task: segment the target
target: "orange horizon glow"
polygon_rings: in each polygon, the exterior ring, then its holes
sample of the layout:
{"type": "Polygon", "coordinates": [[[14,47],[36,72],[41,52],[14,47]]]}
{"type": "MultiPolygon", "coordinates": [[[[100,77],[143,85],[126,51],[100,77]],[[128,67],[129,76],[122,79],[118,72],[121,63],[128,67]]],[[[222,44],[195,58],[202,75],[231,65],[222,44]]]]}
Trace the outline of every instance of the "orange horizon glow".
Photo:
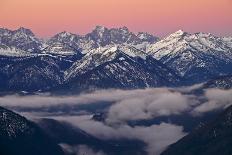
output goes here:
{"type": "Polygon", "coordinates": [[[208,32],[222,36],[232,36],[232,0],[0,0],[0,27],[5,27],[11,29],[16,29],[19,27],[24,27],[29,28],[37,35],[41,37],[48,37],[65,30],[73,33],[82,34],[89,32],[97,25],[105,26],[109,28],[127,26],[131,31],[136,32],[145,31],[161,37],[180,29],[191,33],[200,32],[208,32]]]}

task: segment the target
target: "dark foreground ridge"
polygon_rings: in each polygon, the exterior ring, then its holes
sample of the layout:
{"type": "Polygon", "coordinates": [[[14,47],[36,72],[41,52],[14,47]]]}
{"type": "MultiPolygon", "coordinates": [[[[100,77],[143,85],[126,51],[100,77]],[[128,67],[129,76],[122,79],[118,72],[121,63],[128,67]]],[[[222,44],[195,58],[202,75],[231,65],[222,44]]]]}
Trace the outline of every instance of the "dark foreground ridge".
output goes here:
{"type": "Polygon", "coordinates": [[[61,148],[54,142],[36,125],[25,118],[15,113],[4,108],[0,107],[0,154],[3,155],[64,155],[64,154],[61,148]]]}
{"type": "Polygon", "coordinates": [[[170,146],[167,150],[162,153],[162,155],[215,155],[228,155],[232,154],[232,106],[227,109],[216,119],[210,123],[202,126],[198,128],[188,135],[174,144],[170,146]]]}

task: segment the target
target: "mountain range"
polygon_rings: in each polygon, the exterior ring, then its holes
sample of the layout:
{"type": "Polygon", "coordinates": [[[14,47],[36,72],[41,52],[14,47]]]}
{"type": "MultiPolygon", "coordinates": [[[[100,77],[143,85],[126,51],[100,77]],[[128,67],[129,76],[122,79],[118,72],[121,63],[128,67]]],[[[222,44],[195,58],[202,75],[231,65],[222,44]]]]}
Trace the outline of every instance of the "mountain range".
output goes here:
{"type": "Polygon", "coordinates": [[[190,34],[180,30],[162,39],[144,32],[134,33],[129,31],[126,27],[109,29],[102,26],[97,26],[93,31],[85,35],[79,35],[70,33],[65,31],[57,34],[49,39],[45,40],[37,38],[31,30],[24,28],[20,28],[16,30],[10,30],[3,28],[0,29],[0,86],[1,91],[29,91],[62,90],[73,90],[78,91],[101,88],[121,88],[125,89],[138,88],[188,85],[208,81],[220,76],[232,75],[232,41],[231,37],[218,37],[211,34],[203,33],[190,34]]]}

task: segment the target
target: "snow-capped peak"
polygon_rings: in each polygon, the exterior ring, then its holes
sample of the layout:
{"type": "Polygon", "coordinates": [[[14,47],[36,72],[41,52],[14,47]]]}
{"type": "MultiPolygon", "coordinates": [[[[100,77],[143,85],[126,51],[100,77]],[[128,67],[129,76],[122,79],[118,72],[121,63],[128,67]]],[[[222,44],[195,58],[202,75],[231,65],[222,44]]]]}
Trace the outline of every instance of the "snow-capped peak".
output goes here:
{"type": "Polygon", "coordinates": [[[11,32],[11,31],[5,28],[0,28],[0,36],[3,36],[1,35],[5,36],[10,34],[11,32]]]}
{"type": "Polygon", "coordinates": [[[168,39],[179,38],[184,36],[188,34],[189,33],[182,31],[184,30],[179,30],[173,33],[167,37],[166,38],[168,39]]]}
{"type": "Polygon", "coordinates": [[[228,48],[220,37],[217,37],[209,33],[200,33],[190,34],[185,32],[181,30],[179,30],[160,41],[154,44],[149,46],[147,52],[150,53],[154,54],[157,59],[161,59],[164,55],[172,55],[178,53],[180,53],[188,49],[198,52],[207,52],[220,51],[228,51],[228,48]]]}
{"type": "Polygon", "coordinates": [[[78,35],[68,32],[64,31],[62,32],[61,32],[57,34],[48,41],[49,43],[53,42],[52,43],[57,41],[62,42],[69,43],[71,45],[74,39],[78,37],[78,35]]]}
{"type": "MultiPolygon", "coordinates": [[[[191,75],[186,73],[189,73],[192,69],[194,73],[196,70],[200,70],[199,68],[207,70],[203,73],[212,72],[213,68],[212,66],[216,67],[213,61],[217,61],[218,65],[220,63],[229,64],[232,59],[232,51],[229,43],[225,41],[221,38],[213,35],[209,33],[200,33],[190,34],[182,31],[178,31],[158,42],[152,45],[147,48],[147,53],[151,54],[155,58],[162,61],[165,65],[170,65],[169,67],[175,70],[182,76],[191,75]]],[[[193,77],[196,79],[198,77],[193,77]]]]}
{"type": "Polygon", "coordinates": [[[65,37],[73,35],[72,33],[65,31],[62,32],[58,34],[62,37],[65,37]]]}
{"type": "Polygon", "coordinates": [[[180,35],[183,35],[185,32],[184,31],[180,29],[181,30],[179,30],[172,34],[180,35]]]}
{"type": "Polygon", "coordinates": [[[137,49],[133,47],[126,46],[120,45],[107,45],[109,46],[101,47],[97,48],[92,50],[85,55],[81,60],[79,60],[73,64],[73,65],[66,73],[65,78],[67,79],[72,77],[79,73],[83,74],[84,73],[91,69],[96,67],[104,63],[109,62],[117,58],[117,56],[122,55],[123,55],[124,58],[120,57],[120,60],[127,58],[131,59],[137,57],[139,57],[145,60],[147,55],[144,52],[137,49]]]}
{"type": "Polygon", "coordinates": [[[129,30],[126,26],[122,26],[124,27],[119,28],[119,30],[125,33],[128,33],[129,31],[129,30]]]}
{"type": "Polygon", "coordinates": [[[146,59],[147,54],[144,52],[132,46],[118,45],[107,45],[109,46],[101,47],[100,47],[89,52],[89,55],[94,54],[98,54],[102,56],[113,56],[113,57],[117,55],[118,53],[122,53],[127,55],[131,57],[140,57],[144,59],[146,59]]]}
{"type": "Polygon", "coordinates": [[[103,30],[108,29],[106,27],[99,25],[98,24],[95,28],[95,30],[103,30]]]}
{"type": "Polygon", "coordinates": [[[29,29],[22,27],[20,27],[20,28],[12,32],[15,32],[13,33],[25,34],[30,36],[34,36],[34,33],[29,29]]]}
{"type": "Polygon", "coordinates": [[[149,36],[151,35],[145,32],[139,32],[137,35],[138,38],[141,39],[147,39],[148,35],[149,36]]]}

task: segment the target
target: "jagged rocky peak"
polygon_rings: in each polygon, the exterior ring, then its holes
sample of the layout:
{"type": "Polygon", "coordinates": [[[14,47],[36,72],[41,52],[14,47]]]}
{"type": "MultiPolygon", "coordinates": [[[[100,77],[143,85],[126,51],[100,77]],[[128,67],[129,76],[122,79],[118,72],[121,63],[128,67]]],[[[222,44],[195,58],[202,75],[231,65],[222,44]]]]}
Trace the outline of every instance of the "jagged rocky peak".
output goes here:
{"type": "Polygon", "coordinates": [[[212,38],[216,39],[221,37],[218,37],[210,33],[199,32],[191,34],[191,33],[186,32],[182,30],[179,30],[173,33],[164,39],[171,39],[178,38],[182,38],[186,39],[186,37],[188,41],[201,38],[205,38],[207,39],[212,38]]]}
{"type": "Polygon", "coordinates": [[[214,35],[210,33],[198,32],[196,33],[195,34],[195,35],[204,37],[208,37],[212,36],[217,37],[215,36],[214,35]]]}
{"type": "Polygon", "coordinates": [[[29,29],[27,28],[22,27],[18,28],[18,29],[13,31],[14,34],[19,33],[20,34],[24,34],[32,36],[35,36],[33,32],[29,29]]]}
{"type": "Polygon", "coordinates": [[[172,34],[183,35],[185,33],[187,33],[181,29],[177,31],[172,34]]]}
{"type": "Polygon", "coordinates": [[[59,33],[60,35],[64,37],[72,35],[72,33],[65,31],[63,31],[59,33]]]}
{"type": "Polygon", "coordinates": [[[108,28],[107,28],[103,26],[96,26],[94,30],[93,29],[92,33],[98,34],[101,38],[105,32],[108,31],[108,28]]]}
{"type": "Polygon", "coordinates": [[[137,37],[143,41],[149,42],[153,43],[159,41],[159,38],[154,36],[155,35],[150,34],[146,32],[138,32],[137,37]]]}
{"type": "Polygon", "coordinates": [[[230,73],[231,64],[232,56],[231,48],[229,46],[230,44],[226,42],[221,38],[208,33],[200,33],[190,34],[183,31],[179,30],[160,41],[156,43],[151,45],[147,48],[147,52],[152,55],[157,59],[160,60],[169,67],[176,71],[180,75],[188,79],[197,80],[194,82],[201,82],[214,76],[218,76],[222,73],[225,74],[230,73]]]}
{"type": "Polygon", "coordinates": [[[98,25],[97,25],[94,30],[101,31],[105,31],[103,30],[109,29],[104,26],[98,25]]]}
{"type": "Polygon", "coordinates": [[[110,28],[110,29],[103,26],[96,26],[94,30],[93,29],[92,33],[97,34],[101,37],[104,37],[103,33],[104,34],[110,35],[112,36],[120,34],[122,34],[129,35],[127,34],[131,33],[127,27],[125,26],[117,28],[110,28]]]}
{"type": "Polygon", "coordinates": [[[145,39],[152,36],[152,35],[146,32],[138,32],[137,36],[141,39],[145,39]]]}
{"type": "Polygon", "coordinates": [[[15,30],[11,30],[6,28],[0,28],[0,35],[23,35],[23,34],[28,36],[32,36],[35,37],[34,33],[29,29],[27,28],[21,27],[15,30]]]}
{"type": "Polygon", "coordinates": [[[180,38],[181,38],[187,35],[191,35],[190,34],[182,30],[179,30],[173,33],[167,37],[165,38],[167,39],[180,38]]]}
{"type": "Polygon", "coordinates": [[[62,38],[68,37],[77,36],[77,35],[70,32],[64,31],[63,31],[59,33],[54,36],[55,37],[64,37],[62,38]]]}
{"type": "Polygon", "coordinates": [[[124,32],[129,32],[129,29],[125,26],[121,27],[118,29],[124,32]]]}
{"type": "Polygon", "coordinates": [[[109,44],[110,42],[110,37],[108,28],[101,26],[96,26],[94,30],[90,33],[88,33],[85,37],[85,39],[92,41],[100,45],[100,46],[104,46],[109,44]]]}
{"type": "Polygon", "coordinates": [[[22,27],[21,27],[16,30],[7,30],[2,29],[3,33],[1,34],[0,35],[0,43],[9,46],[10,48],[13,47],[17,48],[21,50],[32,52],[39,53],[43,47],[44,42],[36,37],[33,32],[29,29],[22,27]]]}
{"type": "Polygon", "coordinates": [[[61,32],[55,35],[50,39],[49,39],[48,43],[57,42],[57,41],[60,42],[66,42],[64,43],[70,42],[68,43],[75,41],[75,39],[79,37],[78,35],[65,31],[61,32]]]}
{"type": "Polygon", "coordinates": [[[81,53],[87,53],[93,49],[100,47],[104,47],[110,45],[120,45],[124,44],[136,47],[137,48],[143,50],[145,49],[147,45],[158,41],[158,38],[150,34],[146,33],[142,33],[136,34],[132,32],[130,32],[128,28],[124,26],[125,27],[113,28],[109,28],[102,26],[96,26],[91,32],[85,35],[78,35],[70,33],[65,31],[57,34],[48,41],[47,42],[48,45],[52,45],[57,42],[61,42],[64,43],[81,51],[81,53]]]}
{"type": "Polygon", "coordinates": [[[0,28],[0,33],[1,37],[3,35],[8,35],[12,32],[8,29],[6,28],[0,28]]]}
{"type": "Polygon", "coordinates": [[[119,34],[124,35],[132,34],[132,32],[130,32],[130,30],[125,26],[117,28],[112,28],[109,30],[111,34],[111,35],[115,35],[119,34]]]}

